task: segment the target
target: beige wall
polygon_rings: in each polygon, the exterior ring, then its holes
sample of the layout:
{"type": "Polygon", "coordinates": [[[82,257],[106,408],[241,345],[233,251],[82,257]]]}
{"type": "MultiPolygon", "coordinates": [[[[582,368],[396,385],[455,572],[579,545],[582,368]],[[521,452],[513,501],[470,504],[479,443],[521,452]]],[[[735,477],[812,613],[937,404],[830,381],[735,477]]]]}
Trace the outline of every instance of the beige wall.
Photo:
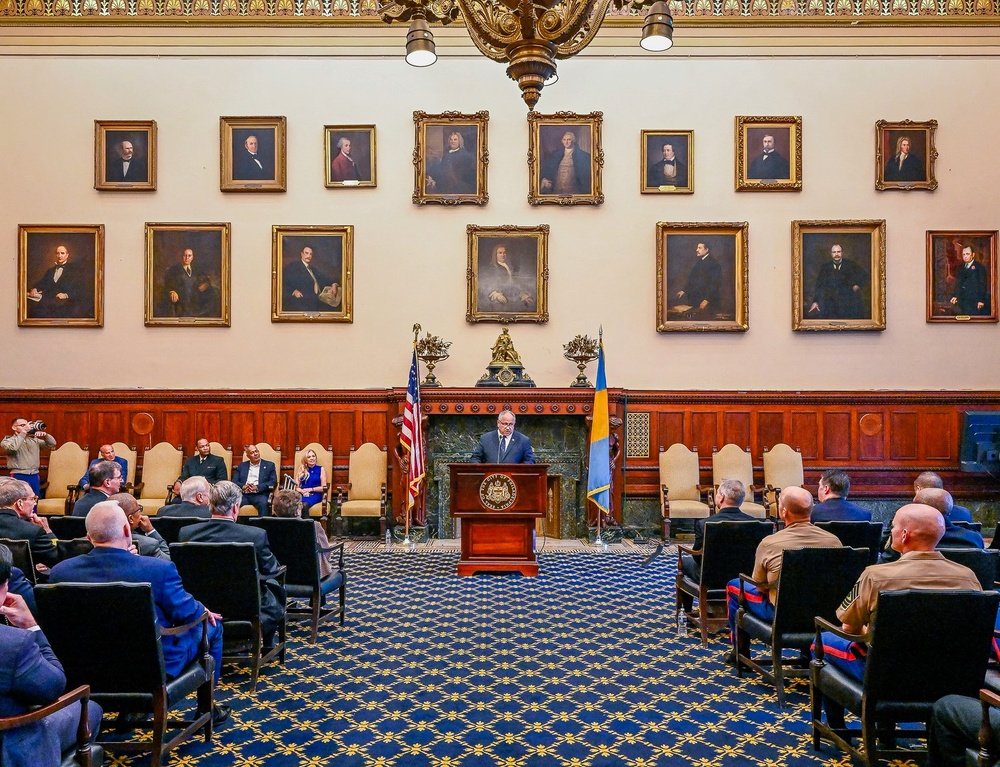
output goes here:
{"type": "Polygon", "coordinates": [[[527,205],[526,110],[502,66],[478,57],[442,59],[430,70],[414,70],[397,58],[213,55],[51,54],[0,56],[0,98],[4,115],[1,173],[0,343],[13,363],[0,369],[0,387],[336,388],[405,385],[412,323],[452,341],[452,357],[436,370],[445,385],[471,386],[486,367],[499,325],[466,323],[466,224],[550,224],[549,324],[512,326],[513,338],[529,373],[540,386],[566,386],[577,372],[561,355],[563,342],[604,325],[611,386],[675,389],[994,389],[1000,379],[999,326],[931,326],[925,323],[925,230],[1000,227],[1000,165],[997,161],[999,60],[908,56],[902,47],[883,58],[690,55],[575,60],[561,65],[561,82],[544,93],[539,111],[604,111],[604,206],[568,208],[527,205]],[[791,219],[887,219],[887,330],[880,333],[794,333],[791,329],[791,219]],[[750,222],[750,331],[744,334],[655,333],[655,226],[657,221],[744,222],[750,222]],[[232,222],[232,326],[228,328],[146,328],[143,324],[144,222],[217,222],[232,222]],[[16,328],[16,237],[18,224],[106,224],[105,324],[102,329],[16,328]],[[274,324],[270,320],[271,225],[346,224],[355,225],[355,322],[351,325],[274,324]],[[413,111],[489,111],[489,205],[421,208],[412,204],[413,111]],[[733,117],[737,115],[803,115],[805,187],[801,193],[736,193],[733,188],[733,117]],[[219,191],[219,115],[286,115],[288,122],[288,193],[224,194],[219,191]],[[159,133],[159,184],[156,193],[102,194],[93,189],[93,119],[156,119],[159,133]],[[874,189],[874,122],[879,119],[938,119],[938,191],[878,194],[874,189]],[[696,193],[685,197],[638,194],[640,129],[693,129],[696,134],[696,193]],[[378,132],[378,189],[324,189],[323,125],[374,122],[378,132]]]}

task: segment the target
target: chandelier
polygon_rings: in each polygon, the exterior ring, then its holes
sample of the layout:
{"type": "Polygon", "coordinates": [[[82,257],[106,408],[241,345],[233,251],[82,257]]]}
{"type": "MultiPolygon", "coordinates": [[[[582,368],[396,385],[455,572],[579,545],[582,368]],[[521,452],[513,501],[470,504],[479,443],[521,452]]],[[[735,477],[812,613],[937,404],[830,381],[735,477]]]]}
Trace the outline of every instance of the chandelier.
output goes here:
{"type": "Polygon", "coordinates": [[[447,24],[462,18],[475,45],[481,53],[491,59],[508,64],[507,73],[521,88],[523,101],[533,110],[544,86],[553,84],[557,78],[556,60],[571,58],[590,44],[599,30],[609,8],[631,11],[646,10],[640,46],[649,51],[664,51],[672,46],[673,20],[665,0],[506,0],[384,0],[379,7],[379,14],[385,23],[410,22],[406,45],[406,61],[413,66],[428,66],[436,60],[435,44],[428,22],[447,24]]]}

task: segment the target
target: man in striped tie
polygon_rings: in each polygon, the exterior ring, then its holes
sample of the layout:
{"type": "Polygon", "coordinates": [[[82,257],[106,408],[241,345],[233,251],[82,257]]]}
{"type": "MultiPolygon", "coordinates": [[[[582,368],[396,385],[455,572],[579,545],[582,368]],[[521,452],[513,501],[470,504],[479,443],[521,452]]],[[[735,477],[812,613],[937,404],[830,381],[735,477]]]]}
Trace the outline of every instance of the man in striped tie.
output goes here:
{"type": "Polygon", "coordinates": [[[472,461],[480,463],[522,463],[533,464],[535,461],[530,439],[519,432],[515,431],[516,416],[511,412],[505,409],[499,416],[497,422],[497,429],[482,435],[474,450],[472,461]]]}

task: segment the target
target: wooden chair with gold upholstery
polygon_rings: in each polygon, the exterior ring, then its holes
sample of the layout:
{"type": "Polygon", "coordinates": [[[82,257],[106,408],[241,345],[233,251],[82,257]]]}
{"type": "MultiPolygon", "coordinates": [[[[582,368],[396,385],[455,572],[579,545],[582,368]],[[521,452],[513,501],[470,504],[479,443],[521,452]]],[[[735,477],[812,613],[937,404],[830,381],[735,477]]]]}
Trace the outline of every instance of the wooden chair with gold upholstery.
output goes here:
{"type": "Polygon", "coordinates": [[[146,515],[154,515],[165,504],[169,492],[181,472],[183,460],[182,450],[167,442],[161,442],[146,450],[143,455],[142,480],[142,489],[139,499],[146,515]]]}
{"type": "Polygon", "coordinates": [[[136,476],[138,464],[138,453],[136,449],[121,442],[112,443],[116,456],[123,458],[127,461],[128,471],[122,487],[122,492],[127,492],[132,494],[138,498],[142,490],[142,484],[136,484],[136,476]]]}
{"type": "Polygon", "coordinates": [[[734,444],[729,443],[720,450],[713,451],[712,461],[713,465],[713,485],[716,489],[724,479],[738,479],[747,487],[746,499],[740,508],[745,513],[757,518],[766,518],[768,509],[763,505],[755,501],[755,492],[759,492],[760,488],[754,484],[752,459],[748,450],[743,450],[734,444]]]}
{"type": "Polygon", "coordinates": [[[318,443],[312,442],[301,448],[297,448],[291,473],[291,478],[297,478],[302,457],[307,450],[312,450],[316,453],[317,465],[321,466],[326,470],[327,484],[322,490],[322,501],[313,504],[306,511],[306,516],[327,519],[329,515],[329,493],[333,470],[333,458],[332,447],[324,448],[318,443]]]}
{"type": "Polygon", "coordinates": [[[215,442],[210,442],[211,453],[215,455],[223,458],[226,468],[226,474],[227,478],[232,478],[233,452],[232,448],[224,448],[221,443],[215,442]]]}
{"type": "Polygon", "coordinates": [[[681,443],[675,443],[666,450],[661,449],[659,456],[659,474],[662,535],[666,541],[670,535],[670,524],[672,519],[701,519],[710,516],[710,505],[703,500],[703,493],[711,492],[711,488],[700,484],[698,449],[691,450],[681,443]]]}
{"type": "Polygon", "coordinates": [[[784,443],[778,443],[769,450],[765,449],[763,455],[764,489],[763,494],[763,500],[770,516],[777,517],[777,498],[782,488],[796,486],[800,487],[804,485],[804,472],[801,452],[784,443]]]}
{"type": "Polygon", "coordinates": [[[337,486],[334,517],[332,522],[338,525],[338,533],[347,534],[348,520],[359,518],[379,518],[380,538],[385,536],[387,521],[387,474],[388,462],[386,449],[369,442],[350,452],[348,484],[337,486]]]}
{"type": "MultiPolygon", "coordinates": [[[[276,489],[281,488],[281,460],[280,445],[276,448],[267,443],[257,443],[256,446],[260,454],[262,460],[266,460],[272,462],[275,466],[277,480],[276,489]]],[[[257,508],[249,504],[245,504],[240,507],[239,516],[258,516],[257,508]]],[[[239,462],[241,462],[249,460],[244,450],[239,462]]],[[[232,477],[232,471],[230,471],[230,477],[232,477]]]]}
{"type": "Polygon", "coordinates": [[[47,480],[41,487],[44,495],[37,503],[37,513],[41,515],[51,515],[70,514],[73,506],[80,493],[79,480],[87,470],[90,460],[88,450],[71,441],[64,443],[49,453],[47,480]]]}

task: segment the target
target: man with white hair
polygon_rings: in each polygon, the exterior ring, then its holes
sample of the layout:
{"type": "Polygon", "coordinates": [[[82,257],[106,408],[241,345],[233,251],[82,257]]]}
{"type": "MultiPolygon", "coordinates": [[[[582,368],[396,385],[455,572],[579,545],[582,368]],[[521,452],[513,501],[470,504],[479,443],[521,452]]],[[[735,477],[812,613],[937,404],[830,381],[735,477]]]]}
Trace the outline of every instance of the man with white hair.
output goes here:
{"type": "Polygon", "coordinates": [[[210,483],[204,476],[193,476],[184,480],[180,487],[181,502],[162,507],[158,510],[157,517],[196,517],[207,519],[212,516],[208,506],[210,483]]]}
{"type": "Polygon", "coordinates": [[[52,532],[46,519],[36,513],[37,497],[28,482],[17,480],[9,480],[0,485],[0,538],[28,541],[35,564],[53,565],[58,559],[57,539],[52,532]]]}

